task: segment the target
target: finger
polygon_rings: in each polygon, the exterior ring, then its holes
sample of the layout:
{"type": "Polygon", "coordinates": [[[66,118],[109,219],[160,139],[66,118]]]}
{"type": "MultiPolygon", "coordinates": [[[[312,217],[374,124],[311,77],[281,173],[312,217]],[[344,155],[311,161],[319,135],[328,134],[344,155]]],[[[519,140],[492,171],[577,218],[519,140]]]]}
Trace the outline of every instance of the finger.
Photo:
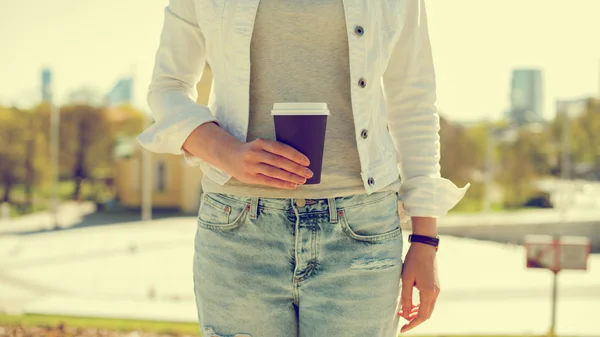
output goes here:
{"type": "Polygon", "coordinates": [[[402,285],[401,298],[401,308],[402,312],[406,315],[408,315],[413,308],[412,297],[413,299],[413,287],[414,283],[413,279],[406,278],[406,280],[403,279],[402,285]]]}
{"type": "MultiPolygon", "coordinates": [[[[412,309],[413,310],[410,310],[409,314],[418,313],[419,307],[419,305],[415,305],[412,309]]],[[[404,311],[403,310],[399,310],[400,315],[401,314],[404,314],[404,311]]]]}
{"type": "MultiPolygon", "coordinates": [[[[290,160],[281,156],[265,151],[261,151],[258,155],[258,160],[262,163],[267,164],[273,167],[284,170],[295,175],[299,178],[308,178],[312,177],[313,173],[309,169],[290,160]]],[[[296,182],[293,179],[292,182],[296,182]]]]}
{"type": "Polygon", "coordinates": [[[295,174],[279,168],[262,163],[258,165],[258,170],[260,174],[273,178],[286,182],[286,183],[303,184],[306,182],[306,178],[299,176],[295,174]]]}
{"type": "Polygon", "coordinates": [[[300,165],[307,166],[310,164],[309,158],[292,147],[286,144],[269,139],[259,139],[257,141],[259,146],[263,149],[269,152],[285,158],[296,163],[300,165]]]}
{"type": "Polygon", "coordinates": [[[251,183],[278,188],[286,189],[291,190],[296,189],[297,185],[297,184],[277,179],[267,176],[260,174],[259,174],[254,177],[254,179],[251,183]]]}
{"type": "Polygon", "coordinates": [[[415,317],[419,316],[419,312],[411,312],[408,316],[407,322],[408,320],[409,322],[413,320],[414,318],[415,320],[415,317]]]}
{"type": "Polygon", "coordinates": [[[425,321],[426,319],[422,316],[417,315],[416,317],[415,317],[408,323],[401,328],[401,333],[404,333],[413,329],[425,321]]]}
{"type": "Polygon", "coordinates": [[[398,313],[399,316],[402,317],[408,321],[411,321],[414,317],[418,315],[419,305],[416,305],[411,311],[407,312],[405,312],[401,310],[398,313]]]}

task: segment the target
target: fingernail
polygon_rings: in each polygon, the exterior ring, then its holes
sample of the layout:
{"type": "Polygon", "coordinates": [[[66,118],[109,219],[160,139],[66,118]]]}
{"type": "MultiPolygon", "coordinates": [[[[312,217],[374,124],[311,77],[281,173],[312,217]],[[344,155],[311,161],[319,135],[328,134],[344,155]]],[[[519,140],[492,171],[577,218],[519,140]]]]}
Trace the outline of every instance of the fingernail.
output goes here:
{"type": "Polygon", "coordinates": [[[308,178],[312,177],[314,173],[309,169],[306,169],[304,173],[304,175],[308,178]]]}
{"type": "Polygon", "coordinates": [[[309,165],[310,164],[310,160],[308,158],[304,158],[303,161],[305,165],[309,165]]]}
{"type": "Polygon", "coordinates": [[[305,178],[299,178],[297,179],[298,183],[299,184],[303,184],[307,181],[306,180],[305,178]]]}
{"type": "Polygon", "coordinates": [[[298,185],[294,183],[290,183],[289,186],[292,188],[296,188],[297,186],[298,185]]]}

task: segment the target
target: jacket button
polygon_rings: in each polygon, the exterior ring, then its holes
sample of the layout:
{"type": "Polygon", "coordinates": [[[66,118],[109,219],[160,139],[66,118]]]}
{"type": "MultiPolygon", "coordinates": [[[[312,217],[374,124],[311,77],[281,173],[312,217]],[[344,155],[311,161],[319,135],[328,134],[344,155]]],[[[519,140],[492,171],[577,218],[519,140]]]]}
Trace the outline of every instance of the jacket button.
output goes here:
{"type": "Polygon", "coordinates": [[[365,88],[367,84],[365,79],[364,78],[360,78],[358,82],[358,84],[361,88],[365,88]]]}
{"type": "Polygon", "coordinates": [[[368,177],[368,183],[371,187],[372,186],[376,183],[375,182],[374,178],[370,177],[369,179],[368,177]]]}
{"type": "Polygon", "coordinates": [[[368,137],[368,131],[367,129],[363,129],[361,132],[361,136],[364,140],[365,139],[368,137]]]}
{"type": "Polygon", "coordinates": [[[354,30],[355,32],[358,36],[362,36],[364,33],[364,28],[362,26],[358,25],[356,25],[354,30]]]}

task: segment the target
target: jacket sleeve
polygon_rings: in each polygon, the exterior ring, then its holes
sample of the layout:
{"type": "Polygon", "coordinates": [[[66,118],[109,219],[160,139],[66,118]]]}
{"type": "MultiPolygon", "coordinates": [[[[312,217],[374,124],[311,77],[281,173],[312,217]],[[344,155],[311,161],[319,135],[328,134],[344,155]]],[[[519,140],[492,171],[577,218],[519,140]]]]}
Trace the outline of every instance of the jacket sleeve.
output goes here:
{"type": "Polygon", "coordinates": [[[208,107],[196,103],[197,96],[196,85],[200,80],[206,63],[206,50],[204,37],[197,22],[194,0],[170,0],[169,4],[164,11],[164,23],[160,39],[160,43],[155,56],[155,63],[152,77],[147,96],[147,101],[155,122],[137,137],[141,145],[152,152],[160,153],[183,154],[190,165],[201,165],[202,161],[183,151],[182,145],[194,129],[207,122],[218,122],[208,107]]]}
{"type": "Polygon", "coordinates": [[[405,0],[403,26],[393,46],[389,62],[382,79],[386,101],[388,127],[396,149],[402,184],[399,196],[407,216],[442,217],[461,200],[469,186],[459,188],[450,181],[441,177],[440,170],[440,124],[438,111],[436,105],[436,83],[424,0],[405,0]]]}

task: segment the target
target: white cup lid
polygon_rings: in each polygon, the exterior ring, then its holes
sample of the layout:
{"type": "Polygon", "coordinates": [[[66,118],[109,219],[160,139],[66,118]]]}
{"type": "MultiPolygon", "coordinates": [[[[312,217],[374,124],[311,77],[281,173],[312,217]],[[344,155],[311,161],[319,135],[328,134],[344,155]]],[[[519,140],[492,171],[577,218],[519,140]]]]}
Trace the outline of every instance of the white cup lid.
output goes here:
{"type": "Polygon", "coordinates": [[[307,102],[291,102],[289,103],[275,103],[272,111],[272,115],[329,115],[327,103],[307,102]]]}

